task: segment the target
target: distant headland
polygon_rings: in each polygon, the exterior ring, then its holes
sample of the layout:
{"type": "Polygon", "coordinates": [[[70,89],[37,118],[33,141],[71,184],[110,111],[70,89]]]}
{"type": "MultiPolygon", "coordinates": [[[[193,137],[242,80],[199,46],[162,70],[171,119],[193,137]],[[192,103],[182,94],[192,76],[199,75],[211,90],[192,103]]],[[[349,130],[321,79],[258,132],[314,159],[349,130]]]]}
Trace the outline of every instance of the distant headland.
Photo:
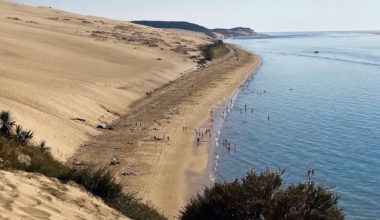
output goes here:
{"type": "Polygon", "coordinates": [[[229,29],[223,28],[210,29],[200,25],[188,22],[182,21],[154,21],[142,20],[140,21],[130,21],[133,23],[152,27],[156,28],[171,29],[179,29],[201,33],[211,38],[218,39],[223,39],[227,38],[236,37],[256,36],[258,34],[250,28],[241,27],[237,27],[229,29]]]}

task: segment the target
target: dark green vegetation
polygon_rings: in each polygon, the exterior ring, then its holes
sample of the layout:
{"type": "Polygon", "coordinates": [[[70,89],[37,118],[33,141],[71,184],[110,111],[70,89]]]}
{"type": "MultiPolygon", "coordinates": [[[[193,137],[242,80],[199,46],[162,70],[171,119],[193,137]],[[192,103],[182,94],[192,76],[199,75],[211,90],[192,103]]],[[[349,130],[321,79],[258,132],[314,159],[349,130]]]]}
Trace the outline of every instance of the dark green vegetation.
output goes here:
{"type": "Polygon", "coordinates": [[[221,40],[217,40],[212,44],[206,45],[202,45],[200,48],[201,51],[204,58],[199,61],[199,64],[203,64],[207,62],[205,61],[212,61],[213,59],[217,59],[227,54],[230,50],[221,40]]]}
{"type": "Polygon", "coordinates": [[[222,38],[238,37],[243,36],[252,36],[257,34],[251,29],[249,28],[238,27],[229,29],[218,28],[216,29],[209,29],[205,27],[192,23],[180,21],[132,21],[132,23],[158,28],[179,29],[191,31],[202,33],[212,38],[217,38],[217,35],[222,35],[222,38]]]}
{"type": "MultiPolygon", "coordinates": [[[[95,170],[88,168],[77,169],[64,164],[54,159],[49,152],[44,140],[39,145],[35,146],[30,144],[25,139],[20,139],[17,133],[21,134],[22,132],[33,133],[30,131],[23,131],[20,126],[16,127],[16,123],[13,121],[9,112],[0,112],[0,128],[1,132],[0,139],[0,158],[2,158],[0,169],[11,170],[18,170],[43,174],[44,176],[56,178],[65,183],[72,181],[82,186],[88,191],[94,195],[98,196],[103,199],[106,204],[133,219],[166,219],[163,215],[159,214],[155,209],[143,203],[132,195],[123,193],[121,185],[117,183],[112,174],[106,170],[95,170]],[[19,159],[20,154],[24,157],[29,157],[30,161],[26,162],[19,159]]],[[[25,135],[29,137],[30,135],[25,135]]]]}
{"type": "Polygon", "coordinates": [[[181,29],[185,30],[198,32],[203,33],[208,36],[212,38],[216,38],[216,35],[210,30],[205,27],[195,24],[187,22],[181,21],[132,21],[132,23],[143,25],[156,28],[160,28],[177,29],[181,29]]]}
{"type": "Polygon", "coordinates": [[[10,137],[11,133],[10,133],[13,127],[14,125],[15,127],[15,121],[13,121],[9,112],[4,112],[3,110],[0,115],[0,134],[3,136],[10,137]]]}
{"type": "Polygon", "coordinates": [[[285,171],[273,172],[268,171],[258,174],[253,172],[249,172],[246,177],[231,183],[217,183],[213,187],[205,189],[203,195],[199,194],[191,199],[188,205],[182,210],[180,218],[185,220],[190,219],[242,219],[265,219],[269,220],[286,219],[304,219],[308,220],[327,219],[344,219],[343,211],[337,207],[339,197],[331,192],[322,184],[316,184],[312,179],[312,172],[309,171],[309,180],[305,183],[300,183],[296,185],[291,185],[285,188],[281,177],[285,171]]]}

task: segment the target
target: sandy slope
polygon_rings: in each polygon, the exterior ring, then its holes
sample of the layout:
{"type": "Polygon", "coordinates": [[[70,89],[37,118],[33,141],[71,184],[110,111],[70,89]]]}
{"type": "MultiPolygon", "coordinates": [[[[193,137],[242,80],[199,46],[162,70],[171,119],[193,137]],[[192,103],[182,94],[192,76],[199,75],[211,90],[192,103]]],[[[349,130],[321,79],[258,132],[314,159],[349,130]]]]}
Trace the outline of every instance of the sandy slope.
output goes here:
{"type": "Polygon", "coordinates": [[[52,219],[56,220],[63,219],[128,219],[104,204],[99,198],[96,198],[74,185],[67,184],[65,185],[54,179],[50,179],[40,175],[21,172],[14,172],[0,171],[0,219],[52,219]]]}
{"type": "Polygon", "coordinates": [[[146,92],[158,87],[178,77],[184,72],[193,70],[197,65],[189,55],[197,55],[196,46],[206,40],[198,37],[185,36],[123,22],[110,20],[103,18],[82,16],[48,8],[37,8],[15,4],[0,0],[0,83],[0,110],[10,110],[19,124],[35,131],[35,140],[45,139],[52,150],[53,155],[62,160],[70,157],[81,144],[100,132],[95,126],[103,122],[109,123],[127,110],[127,106],[133,101],[144,96],[146,92]],[[73,120],[75,118],[85,119],[85,121],[73,120]]]}

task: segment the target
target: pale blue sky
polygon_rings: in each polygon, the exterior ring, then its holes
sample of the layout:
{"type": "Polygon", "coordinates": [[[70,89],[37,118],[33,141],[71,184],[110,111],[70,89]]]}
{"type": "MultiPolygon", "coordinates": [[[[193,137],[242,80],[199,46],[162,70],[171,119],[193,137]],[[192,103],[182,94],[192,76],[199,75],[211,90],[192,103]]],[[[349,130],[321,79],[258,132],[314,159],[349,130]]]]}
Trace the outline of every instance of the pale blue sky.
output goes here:
{"type": "Polygon", "coordinates": [[[363,30],[380,30],[380,0],[188,0],[184,1],[176,0],[14,0],[16,2],[33,5],[43,5],[88,15],[95,15],[124,20],[176,20],[193,22],[210,28],[244,26],[250,27],[260,32],[275,31],[298,31],[363,30]]]}

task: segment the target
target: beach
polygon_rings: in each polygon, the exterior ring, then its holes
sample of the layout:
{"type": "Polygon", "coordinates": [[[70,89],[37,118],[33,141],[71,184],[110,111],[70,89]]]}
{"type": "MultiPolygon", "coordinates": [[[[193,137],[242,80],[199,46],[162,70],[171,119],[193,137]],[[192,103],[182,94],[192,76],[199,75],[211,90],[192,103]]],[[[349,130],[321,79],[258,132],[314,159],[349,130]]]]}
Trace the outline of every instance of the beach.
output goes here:
{"type": "Polygon", "coordinates": [[[178,210],[184,205],[189,196],[203,189],[206,184],[205,177],[208,173],[207,168],[209,157],[210,136],[206,132],[212,125],[210,112],[217,106],[222,106],[225,102],[229,102],[235,91],[241,86],[260,64],[260,59],[256,56],[230,44],[230,53],[219,59],[212,62],[206,67],[185,75],[163,87],[156,90],[150,95],[132,104],[129,109],[129,113],[114,122],[116,129],[112,131],[108,131],[96,137],[83,148],[79,152],[73,159],[74,164],[88,163],[102,167],[110,163],[112,157],[120,157],[120,165],[110,166],[118,179],[125,187],[128,192],[136,193],[146,201],[149,201],[166,215],[172,217],[176,215],[178,210]],[[195,131],[204,134],[198,145],[195,131]]]}
{"type": "Polygon", "coordinates": [[[337,3],[331,1],[310,3],[294,0],[281,4],[275,1],[106,1],[97,0],[83,1],[0,0],[0,219],[256,219],[378,219],[380,194],[378,188],[380,180],[380,38],[378,9],[380,1],[337,3]]]}
{"type": "MultiPolygon", "coordinates": [[[[0,32],[0,79],[6,86],[0,87],[0,109],[10,111],[17,122],[26,128],[34,131],[34,144],[45,139],[54,158],[73,166],[82,167],[88,166],[109,169],[114,173],[117,180],[122,183],[126,192],[135,193],[145,201],[156,207],[170,218],[174,218],[190,197],[211,183],[208,176],[209,172],[210,133],[205,129],[211,129],[213,121],[221,120],[211,113],[215,107],[222,106],[229,101],[235,92],[259,66],[260,58],[234,45],[227,45],[228,53],[203,65],[198,65],[198,60],[201,55],[200,45],[213,43],[211,39],[199,34],[174,30],[167,31],[104,18],[74,14],[46,7],[31,7],[0,0],[0,32]]],[[[12,182],[22,177],[4,173],[12,182]]]]}

